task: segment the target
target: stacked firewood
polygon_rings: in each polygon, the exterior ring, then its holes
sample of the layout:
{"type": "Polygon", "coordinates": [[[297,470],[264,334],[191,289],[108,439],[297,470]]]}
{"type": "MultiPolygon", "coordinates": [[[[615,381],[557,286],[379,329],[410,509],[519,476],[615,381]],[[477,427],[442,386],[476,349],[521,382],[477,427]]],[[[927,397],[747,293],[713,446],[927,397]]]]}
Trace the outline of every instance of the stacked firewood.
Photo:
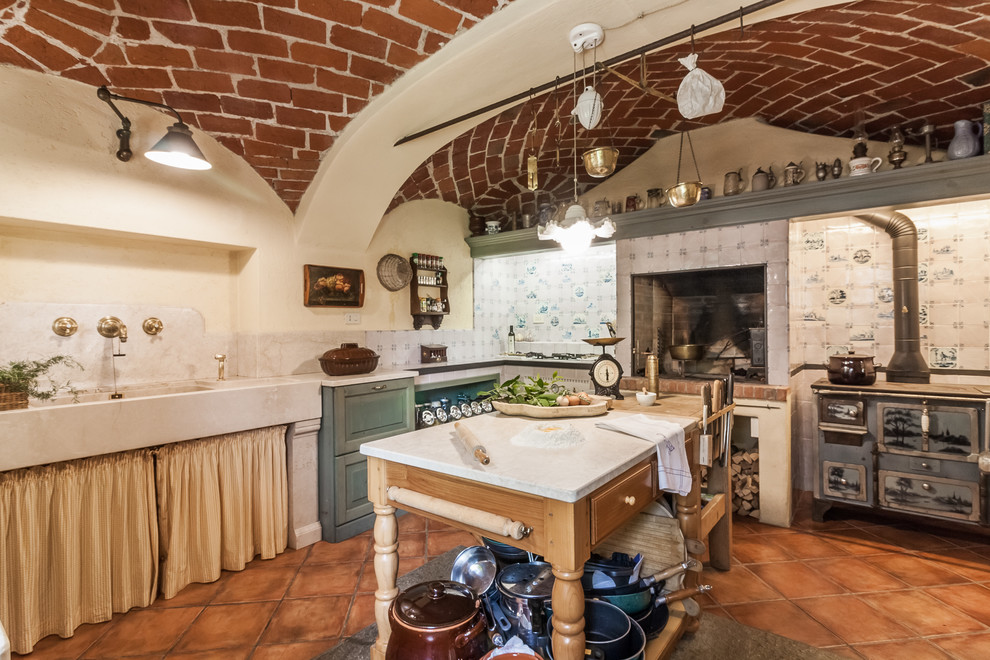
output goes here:
{"type": "Polygon", "coordinates": [[[733,510],[741,515],[750,516],[758,519],[760,515],[759,500],[759,452],[738,451],[732,454],[731,461],[731,478],[733,494],[732,499],[733,510]]]}

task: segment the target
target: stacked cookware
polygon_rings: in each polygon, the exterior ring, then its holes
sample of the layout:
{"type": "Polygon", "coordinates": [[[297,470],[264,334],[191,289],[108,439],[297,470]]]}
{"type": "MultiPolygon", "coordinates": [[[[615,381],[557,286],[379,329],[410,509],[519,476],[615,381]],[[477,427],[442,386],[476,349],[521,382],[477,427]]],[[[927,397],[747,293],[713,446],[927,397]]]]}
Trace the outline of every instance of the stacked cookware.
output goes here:
{"type": "MultiPolygon", "coordinates": [[[[485,652],[485,643],[500,646],[513,637],[518,637],[543,658],[552,660],[551,633],[553,629],[551,596],[554,578],[550,564],[523,550],[485,538],[485,545],[469,547],[460,553],[453,564],[450,582],[429,583],[411,588],[416,607],[408,606],[409,597],[402,593],[389,614],[403,630],[399,639],[430,648],[426,655],[403,653],[404,658],[430,657],[436,659],[479,660],[485,652]],[[469,640],[470,646],[454,649],[439,630],[456,631],[451,639],[469,640]],[[433,632],[429,634],[408,631],[418,616],[433,632]],[[486,633],[483,644],[478,639],[479,625],[486,633]],[[464,592],[446,585],[459,585],[464,592]]],[[[660,634],[669,619],[669,604],[708,590],[708,585],[666,593],[662,588],[666,581],[686,571],[701,571],[700,563],[692,559],[645,578],[639,577],[639,562],[617,552],[610,560],[594,555],[586,565],[582,582],[587,598],[585,604],[585,632],[587,655],[594,660],[636,660],[643,657],[647,640],[660,634]]],[[[688,599],[689,609],[697,611],[697,605],[688,599]]]]}

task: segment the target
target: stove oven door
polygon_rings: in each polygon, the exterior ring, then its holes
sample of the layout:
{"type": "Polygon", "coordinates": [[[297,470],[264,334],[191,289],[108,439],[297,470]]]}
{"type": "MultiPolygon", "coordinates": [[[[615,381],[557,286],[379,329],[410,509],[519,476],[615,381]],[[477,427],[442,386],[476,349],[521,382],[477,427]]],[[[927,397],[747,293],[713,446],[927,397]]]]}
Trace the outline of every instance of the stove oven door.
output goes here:
{"type": "MultiPolygon", "coordinates": [[[[981,521],[981,505],[978,480],[970,479],[954,479],[941,476],[933,477],[918,473],[879,469],[879,499],[881,507],[930,515],[940,518],[948,518],[976,522],[981,521]]],[[[943,470],[948,466],[942,465],[943,470]]]]}
{"type": "Polygon", "coordinates": [[[816,477],[816,490],[820,498],[872,505],[874,501],[873,484],[873,437],[868,430],[865,401],[861,397],[830,393],[818,395],[818,473],[816,477]]]}

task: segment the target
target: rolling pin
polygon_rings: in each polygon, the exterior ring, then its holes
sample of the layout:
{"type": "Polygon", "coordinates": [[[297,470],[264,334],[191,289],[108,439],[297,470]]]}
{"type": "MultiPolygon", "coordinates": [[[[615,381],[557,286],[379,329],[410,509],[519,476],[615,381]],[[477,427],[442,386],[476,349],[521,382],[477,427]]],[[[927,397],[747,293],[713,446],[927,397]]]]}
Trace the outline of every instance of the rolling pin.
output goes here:
{"type": "Polygon", "coordinates": [[[486,465],[490,463],[490,459],[485,448],[474,433],[461,422],[455,422],[454,427],[459,438],[463,441],[464,445],[479,463],[486,465]]]}

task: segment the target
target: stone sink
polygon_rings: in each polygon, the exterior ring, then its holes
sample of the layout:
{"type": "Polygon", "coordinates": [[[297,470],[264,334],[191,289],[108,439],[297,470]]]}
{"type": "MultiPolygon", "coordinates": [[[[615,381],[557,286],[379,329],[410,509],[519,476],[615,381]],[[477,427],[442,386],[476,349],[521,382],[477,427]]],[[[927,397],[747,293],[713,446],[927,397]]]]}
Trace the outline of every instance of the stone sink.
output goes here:
{"type": "Polygon", "coordinates": [[[201,380],[172,383],[155,383],[119,388],[125,398],[109,400],[110,390],[81,393],[76,404],[70,394],[23,409],[0,412],[0,471],[146,447],[275,425],[320,418],[322,373],[296,376],[218,381],[201,380]]]}

